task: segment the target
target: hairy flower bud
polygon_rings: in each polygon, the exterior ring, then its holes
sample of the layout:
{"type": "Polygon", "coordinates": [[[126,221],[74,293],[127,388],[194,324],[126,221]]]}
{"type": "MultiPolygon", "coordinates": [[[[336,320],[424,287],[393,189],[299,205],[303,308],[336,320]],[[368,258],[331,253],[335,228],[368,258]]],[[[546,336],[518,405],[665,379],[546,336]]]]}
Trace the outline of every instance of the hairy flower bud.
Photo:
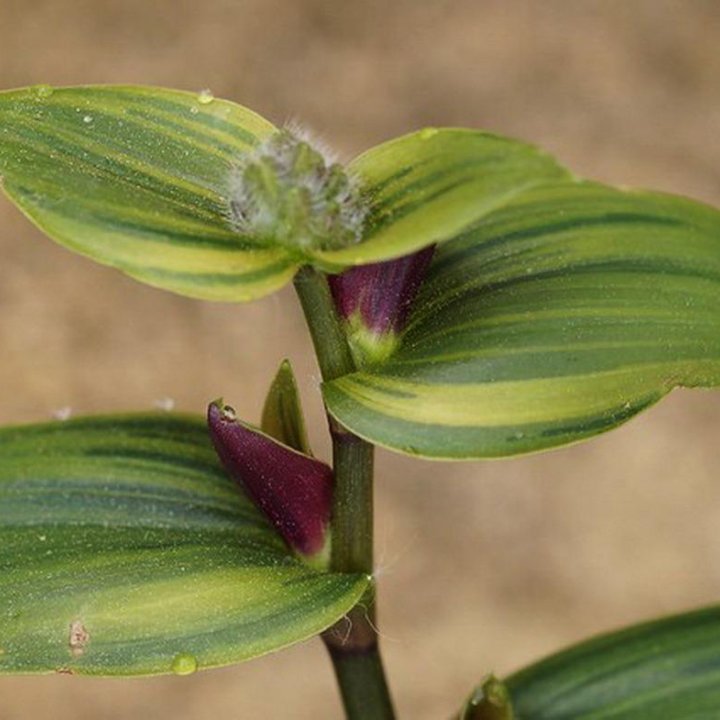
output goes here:
{"type": "Polygon", "coordinates": [[[233,410],[219,400],[209,405],[208,422],[211,438],[221,462],[232,479],[236,481],[261,510],[292,549],[311,564],[323,566],[329,558],[330,542],[329,524],[334,483],[332,469],[321,461],[296,451],[257,429],[238,421],[233,410]]]}
{"type": "Polygon", "coordinates": [[[298,256],[311,249],[328,250],[349,246],[361,240],[366,211],[355,183],[340,164],[333,162],[306,140],[290,130],[284,129],[278,131],[246,155],[232,171],[230,187],[229,214],[232,225],[238,232],[263,245],[279,245],[297,252],[298,256]]]}

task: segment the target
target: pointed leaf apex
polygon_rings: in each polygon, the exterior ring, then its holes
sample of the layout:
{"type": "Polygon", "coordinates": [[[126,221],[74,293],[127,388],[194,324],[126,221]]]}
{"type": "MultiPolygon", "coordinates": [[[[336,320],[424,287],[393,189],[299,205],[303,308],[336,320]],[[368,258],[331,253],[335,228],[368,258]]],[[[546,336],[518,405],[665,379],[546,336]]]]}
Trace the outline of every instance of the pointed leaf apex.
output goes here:
{"type": "Polygon", "coordinates": [[[262,431],[279,441],[307,455],[312,455],[307,436],[298,388],[292,368],[289,362],[286,358],[281,364],[271,384],[263,407],[261,425],[262,431]]]}

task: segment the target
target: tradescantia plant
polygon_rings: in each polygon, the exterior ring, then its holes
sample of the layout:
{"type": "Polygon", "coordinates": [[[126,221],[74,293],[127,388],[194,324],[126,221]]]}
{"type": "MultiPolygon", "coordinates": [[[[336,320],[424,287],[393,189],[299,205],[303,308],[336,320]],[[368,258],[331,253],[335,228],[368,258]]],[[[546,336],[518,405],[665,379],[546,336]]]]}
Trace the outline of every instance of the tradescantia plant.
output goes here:
{"type": "MultiPolygon", "coordinates": [[[[51,239],[149,284],[194,298],[233,302],[261,297],[293,281],[315,345],[333,450],[332,466],[312,456],[295,381],[287,360],[271,383],[259,427],[239,418],[221,399],[210,402],[206,416],[163,413],[87,418],[0,429],[0,672],[111,675],[184,674],[257,656],[320,634],[332,658],[348,718],[381,720],[394,716],[378,648],[372,532],[373,446],[430,459],[508,457],[584,440],[623,423],[676,387],[710,387],[720,385],[720,211],[697,202],[661,193],[628,191],[578,179],[542,152],[516,141],[472,130],[430,128],[381,144],[343,166],[295,128],[279,128],[243,107],[209,95],[131,86],[62,88],[36,87],[0,93],[0,173],[6,195],[51,239]]],[[[487,675],[457,715],[465,720],[712,718],[720,712],[720,609],[710,608],[593,639],[501,680],[487,675]]]]}

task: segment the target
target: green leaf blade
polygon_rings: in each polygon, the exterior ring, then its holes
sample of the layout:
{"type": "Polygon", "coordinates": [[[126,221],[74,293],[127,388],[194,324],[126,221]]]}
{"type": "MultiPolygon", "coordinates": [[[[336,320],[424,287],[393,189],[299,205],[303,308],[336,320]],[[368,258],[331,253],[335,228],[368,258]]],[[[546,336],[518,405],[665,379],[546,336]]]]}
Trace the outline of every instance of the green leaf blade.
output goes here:
{"type": "Polygon", "coordinates": [[[307,455],[312,455],[307,433],[298,386],[289,360],[285,359],[281,364],[272,382],[265,400],[262,413],[261,428],[263,432],[294,449],[307,455]]]}
{"type": "Polygon", "coordinates": [[[352,607],[367,586],[367,577],[314,572],[288,554],[287,548],[248,499],[243,497],[218,465],[203,420],[173,414],[71,420],[66,423],[3,429],[0,436],[0,673],[37,673],[59,671],[100,675],[142,675],[189,671],[241,661],[313,636],[337,620],[352,607]]]}
{"type": "Polygon", "coordinates": [[[506,681],[516,718],[522,720],[644,720],[651,717],[669,720],[708,719],[716,717],[720,705],[720,610],[715,607],[647,623],[593,639],[552,656],[513,675],[506,681]]]}
{"type": "Polygon", "coordinates": [[[349,165],[349,172],[357,177],[367,199],[370,213],[363,243],[340,250],[316,253],[316,258],[329,267],[337,269],[386,260],[408,254],[434,243],[448,241],[472,223],[531,187],[548,182],[570,179],[569,173],[548,155],[525,143],[479,131],[448,128],[429,128],[392,140],[366,151],[349,165]]]}
{"type": "Polygon", "coordinates": [[[121,270],[143,282],[189,296],[214,300],[245,300],[264,295],[284,285],[293,275],[295,266],[280,250],[255,247],[231,229],[227,219],[231,169],[236,160],[275,130],[273,126],[258,115],[233,103],[184,92],[134,86],[92,86],[51,89],[43,86],[0,93],[0,174],[5,192],[40,229],[62,245],[121,270]]]}
{"type": "Polygon", "coordinates": [[[447,459],[510,456],[579,441],[621,424],[678,386],[711,387],[720,383],[720,212],[681,198],[648,193],[628,193],[589,183],[564,183],[531,190],[495,212],[458,239],[439,247],[399,349],[384,365],[371,372],[351,374],[326,385],[323,391],[330,410],[341,422],[366,439],[410,454],[447,459]]]}

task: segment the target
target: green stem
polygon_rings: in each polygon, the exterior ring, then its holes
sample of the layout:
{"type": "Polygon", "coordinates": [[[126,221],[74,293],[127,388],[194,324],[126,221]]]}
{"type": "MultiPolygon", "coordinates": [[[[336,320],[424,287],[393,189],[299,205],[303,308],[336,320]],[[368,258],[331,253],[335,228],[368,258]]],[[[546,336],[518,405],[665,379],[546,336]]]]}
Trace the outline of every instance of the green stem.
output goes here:
{"type": "MultiPolygon", "coordinates": [[[[333,464],[335,475],[335,488],[333,500],[331,570],[336,572],[373,574],[373,447],[330,418],[329,422],[333,444],[333,464]]],[[[332,660],[348,720],[393,720],[394,714],[380,654],[375,619],[375,591],[374,584],[346,617],[324,633],[323,638],[332,660]]],[[[308,325],[323,378],[328,381],[354,371],[355,366],[344,331],[336,312],[326,277],[313,268],[305,267],[296,274],[295,285],[308,325]]]]}
{"type": "Polygon", "coordinates": [[[296,274],[294,284],[306,319],[313,343],[323,379],[329,381],[354,371],[355,366],[345,334],[335,308],[329,286],[325,276],[311,267],[303,267],[296,274]]]}
{"type": "Polygon", "coordinates": [[[339,572],[373,574],[373,495],[374,447],[357,437],[335,422],[330,421],[333,446],[333,462],[336,480],[332,519],[332,569],[339,572]]]}
{"type": "Polygon", "coordinates": [[[351,653],[328,644],[328,649],[332,659],[346,714],[348,720],[390,719],[394,717],[393,710],[383,670],[381,657],[378,651],[351,653]]]}

